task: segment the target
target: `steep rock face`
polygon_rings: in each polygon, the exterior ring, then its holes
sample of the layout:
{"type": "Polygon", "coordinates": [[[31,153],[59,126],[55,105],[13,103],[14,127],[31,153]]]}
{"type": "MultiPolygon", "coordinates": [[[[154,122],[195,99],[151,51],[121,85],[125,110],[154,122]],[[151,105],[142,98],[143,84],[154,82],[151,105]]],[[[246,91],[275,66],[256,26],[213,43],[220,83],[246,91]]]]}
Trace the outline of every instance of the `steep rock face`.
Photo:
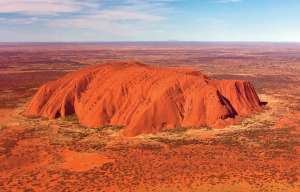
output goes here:
{"type": "Polygon", "coordinates": [[[35,95],[25,111],[25,116],[41,116],[51,118],[64,117],[75,113],[79,120],[80,124],[89,127],[99,127],[107,125],[121,125],[125,126],[124,135],[133,136],[145,133],[155,133],[167,129],[174,128],[180,126],[200,126],[223,127],[234,122],[235,116],[246,116],[261,110],[260,101],[251,83],[245,81],[233,80],[212,80],[199,72],[190,69],[174,68],[153,67],[134,62],[119,62],[89,67],[69,74],[58,80],[50,82],[42,86],[35,95]]]}

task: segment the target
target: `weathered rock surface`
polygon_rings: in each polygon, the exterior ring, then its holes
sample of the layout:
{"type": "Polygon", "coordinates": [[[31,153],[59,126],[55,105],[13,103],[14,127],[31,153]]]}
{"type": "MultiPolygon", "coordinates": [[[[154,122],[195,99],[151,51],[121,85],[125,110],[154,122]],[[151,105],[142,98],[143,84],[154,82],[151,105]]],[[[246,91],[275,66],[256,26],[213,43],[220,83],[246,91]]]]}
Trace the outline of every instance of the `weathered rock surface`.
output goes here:
{"type": "Polygon", "coordinates": [[[125,125],[124,134],[130,136],[146,133],[156,133],[160,131],[181,126],[187,127],[194,126],[206,126],[219,128],[234,123],[237,116],[247,116],[252,114],[261,110],[261,103],[251,83],[246,81],[234,80],[213,80],[197,71],[191,69],[158,67],[149,66],[134,62],[119,62],[93,66],[74,72],[68,74],[62,78],[48,83],[42,86],[35,95],[25,111],[25,116],[41,116],[51,118],[65,117],[75,113],[79,120],[80,124],[89,127],[99,127],[107,125],[125,125]]]}

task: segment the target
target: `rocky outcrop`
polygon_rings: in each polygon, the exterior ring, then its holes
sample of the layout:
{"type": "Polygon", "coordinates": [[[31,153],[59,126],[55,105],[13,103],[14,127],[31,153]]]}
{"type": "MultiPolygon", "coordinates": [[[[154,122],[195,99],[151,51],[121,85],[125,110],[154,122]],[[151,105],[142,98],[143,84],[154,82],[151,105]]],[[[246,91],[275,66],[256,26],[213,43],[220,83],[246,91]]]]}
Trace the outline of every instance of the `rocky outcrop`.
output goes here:
{"type": "Polygon", "coordinates": [[[129,136],[133,136],[146,133],[155,133],[163,130],[170,129],[181,126],[188,127],[206,126],[219,128],[234,123],[237,116],[247,116],[259,111],[261,108],[260,101],[251,83],[246,81],[234,80],[213,80],[197,71],[181,68],[154,67],[134,62],[119,62],[93,66],[74,72],[68,74],[62,78],[48,83],[41,87],[32,99],[25,112],[25,116],[41,116],[51,118],[65,117],[75,113],[79,120],[80,124],[89,127],[99,127],[107,125],[121,125],[125,126],[124,134],[129,136]]]}

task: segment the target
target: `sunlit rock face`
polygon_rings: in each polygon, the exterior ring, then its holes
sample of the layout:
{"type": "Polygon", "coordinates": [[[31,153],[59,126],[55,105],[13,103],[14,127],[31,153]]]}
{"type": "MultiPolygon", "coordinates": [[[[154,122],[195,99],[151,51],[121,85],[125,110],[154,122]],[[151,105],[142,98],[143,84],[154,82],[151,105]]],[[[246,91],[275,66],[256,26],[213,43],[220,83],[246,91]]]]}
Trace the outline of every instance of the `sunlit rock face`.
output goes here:
{"type": "Polygon", "coordinates": [[[99,127],[109,125],[124,125],[124,134],[128,136],[135,136],[140,134],[155,133],[168,129],[179,127],[190,127],[207,126],[215,128],[221,128],[227,125],[234,123],[237,116],[248,116],[261,110],[261,104],[252,84],[250,82],[238,80],[214,80],[209,78],[198,71],[182,68],[154,67],[135,62],[115,62],[85,68],[75,72],[70,73],[55,81],[49,82],[42,86],[35,95],[29,104],[25,112],[25,116],[38,116],[47,117],[51,119],[61,117],[63,118],[67,116],[75,113],[79,120],[80,124],[89,127],[99,127]]]}

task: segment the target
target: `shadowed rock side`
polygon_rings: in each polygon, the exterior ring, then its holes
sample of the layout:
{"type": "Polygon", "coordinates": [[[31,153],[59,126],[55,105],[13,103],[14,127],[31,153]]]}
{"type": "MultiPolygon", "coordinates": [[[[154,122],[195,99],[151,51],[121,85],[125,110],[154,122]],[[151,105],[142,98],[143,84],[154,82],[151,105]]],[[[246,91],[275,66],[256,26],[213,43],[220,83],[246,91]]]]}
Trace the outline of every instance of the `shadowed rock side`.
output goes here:
{"type": "Polygon", "coordinates": [[[245,81],[233,80],[212,80],[199,72],[190,69],[174,68],[153,67],[134,62],[120,62],[89,67],[69,74],[58,80],[47,83],[40,88],[33,98],[25,112],[25,116],[41,116],[50,118],[65,117],[75,112],[81,124],[88,127],[99,127],[107,125],[123,125],[126,127],[124,131],[125,135],[130,136],[146,133],[155,133],[164,130],[182,126],[186,127],[193,126],[206,126],[219,128],[233,123],[236,116],[246,116],[261,110],[260,101],[251,83],[245,81]]]}

